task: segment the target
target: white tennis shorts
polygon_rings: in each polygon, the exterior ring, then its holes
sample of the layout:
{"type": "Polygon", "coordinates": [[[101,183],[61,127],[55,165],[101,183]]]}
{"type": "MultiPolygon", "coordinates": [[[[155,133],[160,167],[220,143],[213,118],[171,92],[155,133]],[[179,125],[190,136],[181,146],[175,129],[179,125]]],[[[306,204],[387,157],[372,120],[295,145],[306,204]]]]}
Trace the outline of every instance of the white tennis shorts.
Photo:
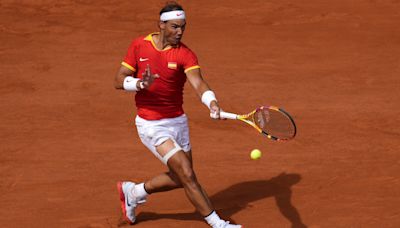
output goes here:
{"type": "Polygon", "coordinates": [[[168,159],[174,155],[177,152],[181,150],[188,153],[191,149],[189,135],[188,120],[186,115],[184,114],[180,116],[173,118],[167,118],[159,120],[146,120],[138,116],[136,116],[135,122],[139,136],[143,144],[160,160],[165,164],[167,164],[168,159]],[[175,148],[170,151],[163,157],[156,151],[156,147],[162,144],[170,138],[175,144],[175,148]]]}

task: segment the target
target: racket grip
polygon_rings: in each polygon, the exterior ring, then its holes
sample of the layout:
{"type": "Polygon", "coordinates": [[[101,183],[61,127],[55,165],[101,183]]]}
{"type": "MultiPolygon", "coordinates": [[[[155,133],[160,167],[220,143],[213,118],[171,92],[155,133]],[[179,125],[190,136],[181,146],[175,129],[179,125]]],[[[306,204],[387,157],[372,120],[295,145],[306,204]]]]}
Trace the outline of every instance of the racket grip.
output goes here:
{"type": "Polygon", "coordinates": [[[239,115],[236,114],[222,111],[220,113],[220,117],[224,119],[237,119],[237,116],[239,115]]]}

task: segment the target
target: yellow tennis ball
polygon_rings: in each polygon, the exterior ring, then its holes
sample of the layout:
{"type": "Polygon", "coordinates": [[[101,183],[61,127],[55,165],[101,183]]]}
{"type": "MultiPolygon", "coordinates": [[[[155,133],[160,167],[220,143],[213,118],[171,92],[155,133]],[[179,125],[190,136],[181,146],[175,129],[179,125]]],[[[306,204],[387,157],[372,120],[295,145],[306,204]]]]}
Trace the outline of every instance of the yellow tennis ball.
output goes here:
{"type": "Polygon", "coordinates": [[[258,149],[253,149],[250,154],[251,159],[256,160],[260,159],[262,155],[261,151],[258,149]]]}

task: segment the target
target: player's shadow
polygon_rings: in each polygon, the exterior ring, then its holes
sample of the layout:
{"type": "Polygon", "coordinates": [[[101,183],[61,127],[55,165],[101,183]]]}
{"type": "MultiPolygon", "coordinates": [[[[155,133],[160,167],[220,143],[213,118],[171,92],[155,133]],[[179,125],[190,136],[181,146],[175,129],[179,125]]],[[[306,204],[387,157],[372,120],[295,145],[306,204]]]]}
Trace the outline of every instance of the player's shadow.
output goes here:
{"type": "MultiPolygon", "coordinates": [[[[307,227],[302,221],[299,213],[291,201],[292,192],[291,187],[302,179],[299,174],[289,174],[283,173],[268,180],[260,180],[244,182],[233,185],[209,197],[210,198],[217,211],[223,219],[234,222],[231,216],[240,211],[248,207],[251,207],[251,203],[258,200],[269,197],[274,197],[277,206],[284,217],[289,220],[292,228],[303,228],[307,227]]],[[[149,220],[165,219],[188,220],[204,220],[197,212],[179,213],[164,213],[142,212],[137,215],[137,223],[143,222],[149,220]]],[[[266,220],[268,217],[266,214],[266,220]]]]}

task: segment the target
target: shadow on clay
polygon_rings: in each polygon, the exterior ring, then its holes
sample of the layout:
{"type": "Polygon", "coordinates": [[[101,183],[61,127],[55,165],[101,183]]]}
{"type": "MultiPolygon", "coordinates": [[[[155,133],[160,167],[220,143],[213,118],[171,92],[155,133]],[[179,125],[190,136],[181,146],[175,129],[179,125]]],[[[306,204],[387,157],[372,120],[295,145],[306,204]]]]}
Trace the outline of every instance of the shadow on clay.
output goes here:
{"type": "MultiPolygon", "coordinates": [[[[283,173],[268,180],[263,180],[249,181],[235,184],[209,197],[219,215],[225,220],[228,220],[235,223],[231,216],[242,210],[252,206],[252,202],[269,197],[274,197],[277,206],[282,215],[290,222],[292,228],[305,228],[307,227],[302,221],[299,213],[291,201],[292,192],[291,187],[301,180],[301,176],[298,174],[289,174],[283,173]]],[[[205,221],[195,210],[194,212],[180,213],[166,213],[142,212],[138,214],[136,223],[141,223],[150,220],[166,219],[187,220],[196,220],[205,221]]],[[[268,220],[267,214],[265,219],[268,220]]]]}

